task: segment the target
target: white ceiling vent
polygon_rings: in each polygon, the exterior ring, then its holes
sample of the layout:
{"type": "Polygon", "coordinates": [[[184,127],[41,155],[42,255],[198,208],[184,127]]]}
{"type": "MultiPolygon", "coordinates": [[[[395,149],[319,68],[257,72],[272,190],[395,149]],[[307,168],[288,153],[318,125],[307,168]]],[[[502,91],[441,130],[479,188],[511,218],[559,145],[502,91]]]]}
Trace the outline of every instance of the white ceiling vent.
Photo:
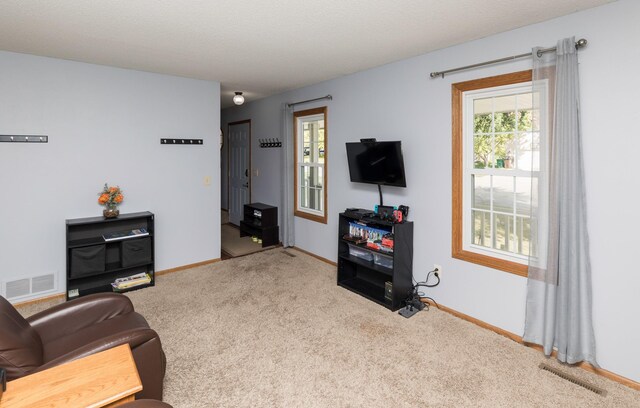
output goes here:
{"type": "Polygon", "coordinates": [[[42,275],[29,278],[25,278],[4,282],[4,294],[7,299],[11,301],[19,300],[23,300],[23,298],[32,298],[36,295],[54,291],[56,288],[56,284],[55,273],[42,275]]]}

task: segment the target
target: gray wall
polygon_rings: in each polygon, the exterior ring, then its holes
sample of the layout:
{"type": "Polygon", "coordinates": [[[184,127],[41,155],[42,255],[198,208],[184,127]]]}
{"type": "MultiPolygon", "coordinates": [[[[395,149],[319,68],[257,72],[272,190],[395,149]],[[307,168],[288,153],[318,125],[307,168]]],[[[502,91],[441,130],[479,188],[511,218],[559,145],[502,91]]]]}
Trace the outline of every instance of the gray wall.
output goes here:
{"type": "Polygon", "coordinates": [[[120,212],[150,211],[156,214],[156,271],[215,258],[220,256],[219,193],[219,83],[181,78],[0,51],[0,134],[44,134],[49,136],[49,144],[0,144],[0,280],[4,281],[53,272],[57,274],[59,292],[65,291],[65,219],[101,215],[103,209],[97,203],[98,193],[105,182],[119,185],[124,191],[125,199],[120,212]],[[204,138],[205,146],[160,146],[161,137],[204,138]],[[204,186],[204,176],[212,177],[211,186],[204,186]]]}
{"type": "MultiPolygon", "coordinates": [[[[624,0],[597,8],[387,65],[222,111],[222,123],[243,119],[253,119],[253,140],[280,135],[281,104],[332,94],[335,100],[328,102],[328,224],[324,225],[299,218],[295,221],[297,247],[335,261],[337,253],[337,215],[347,207],[372,207],[378,200],[376,187],[349,182],[344,143],[370,137],[403,142],[408,188],[384,188],[385,203],[410,205],[410,219],[415,222],[414,273],[416,279],[423,279],[435,262],[443,266],[442,284],[428,293],[438,301],[456,310],[517,334],[523,334],[526,279],[521,277],[451,258],[451,83],[531,68],[531,60],[525,60],[456,74],[440,79],[429,79],[430,72],[526,52],[533,46],[553,46],[559,38],[575,36],[589,39],[589,46],[579,53],[582,96],[582,117],[593,278],[594,318],[599,362],[605,369],[640,382],[640,326],[636,309],[640,278],[636,262],[638,185],[635,167],[640,144],[640,138],[635,136],[638,118],[635,97],[635,79],[640,69],[640,53],[634,42],[640,35],[637,18],[640,14],[640,2],[624,0]]],[[[252,166],[260,172],[253,185],[253,200],[280,205],[281,178],[279,149],[258,149],[254,142],[252,166]]],[[[299,107],[304,109],[325,104],[316,103],[299,107]]]]}

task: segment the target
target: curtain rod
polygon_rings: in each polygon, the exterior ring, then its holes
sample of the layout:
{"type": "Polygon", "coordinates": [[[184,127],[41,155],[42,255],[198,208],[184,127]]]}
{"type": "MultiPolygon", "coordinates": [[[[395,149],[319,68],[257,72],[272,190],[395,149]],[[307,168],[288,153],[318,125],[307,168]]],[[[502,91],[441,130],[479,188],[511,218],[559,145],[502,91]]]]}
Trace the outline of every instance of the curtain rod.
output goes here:
{"type": "MultiPolygon", "coordinates": [[[[430,75],[431,78],[435,78],[440,77],[444,78],[445,74],[451,73],[478,67],[489,65],[512,60],[533,56],[533,52],[528,53],[520,54],[484,62],[461,67],[440,71],[431,72],[430,75]]],[[[576,50],[587,45],[587,40],[583,38],[579,40],[575,43],[576,50]]],[[[537,54],[539,58],[543,53],[555,51],[557,47],[549,47],[551,48],[542,49],[538,50],[537,54]]]]}
{"type": "Polygon", "coordinates": [[[331,96],[330,94],[323,97],[296,102],[287,104],[288,107],[292,107],[296,105],[301,104],[312,102],[325,99],[332,100],[332,94],[331,96]]]}

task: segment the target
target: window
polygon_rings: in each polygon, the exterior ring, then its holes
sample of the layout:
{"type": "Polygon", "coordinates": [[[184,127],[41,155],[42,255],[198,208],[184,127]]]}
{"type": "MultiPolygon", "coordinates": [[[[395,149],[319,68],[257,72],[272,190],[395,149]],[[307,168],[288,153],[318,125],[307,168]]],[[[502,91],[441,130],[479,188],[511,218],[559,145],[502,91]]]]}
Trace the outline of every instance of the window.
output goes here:
{"type": "Polygon", "coordinates": [[[531,219],[531,193],[537,191],[540,174],[540,121],[539,113],[534,107],[534,97],[531,81],[531,71],[515,73],[454,84],[452,88],[453,140],[453,203],[452,256],[457,258],[524,276],[527,272],[528,256],[535,256],[537,250],[530,241],[531,219]]]}
{"type": "Polygon", "coordinates": [[[296,169],[294,178],[295,198],[295,215],[304,218],[327,224],[326,202],[327,198],[326,139],[327,135],[326,128],[326,107],[300,111],[294,113],[295,151],[295,157],[296,169]]]}

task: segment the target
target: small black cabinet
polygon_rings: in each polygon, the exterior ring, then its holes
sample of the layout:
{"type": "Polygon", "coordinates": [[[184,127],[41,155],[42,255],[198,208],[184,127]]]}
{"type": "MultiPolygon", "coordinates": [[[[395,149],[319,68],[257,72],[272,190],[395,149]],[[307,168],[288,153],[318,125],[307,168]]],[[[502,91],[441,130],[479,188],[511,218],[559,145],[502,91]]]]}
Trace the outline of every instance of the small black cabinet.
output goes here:
{"type": "Polygon", "coordinates": [[[413,234],[413,222],[394,223],[376,218],[364,218],[342,213],[339,216],[338,259],[337,284],[369,299],[394,311],[403,307],[412,290],[413,234]],[[344,238],[350,234],[350,226],[355,223],[367,227],[394,234],[394,249],[392,253],[380,252],[344,238]]]}
{"type": "Polygon", "coordinates": [[[148,273],[152,279],[150,283],[121,291],[135,290],[154,285],[155,281],[154,272],[154,214],[147,212],[123,214],[116,218],[108,219],[101,217],[95,217],[66,220],[67,300],[93,293],[112,291],[111,283],[117,279],[140,273],[148,273]],[[105,233],[125,232],[145,228],[149,235],[105,241],[103,237],[105,233]]]}
{"type": "Polygon", "coordinates": [[[240,221],[240,237],[249,236],[256,236],[262,239],[262,248],[279,244],[279,233],[277,207],[272,206],[261,203],[244,204],[243,220],[240,221]]]}

